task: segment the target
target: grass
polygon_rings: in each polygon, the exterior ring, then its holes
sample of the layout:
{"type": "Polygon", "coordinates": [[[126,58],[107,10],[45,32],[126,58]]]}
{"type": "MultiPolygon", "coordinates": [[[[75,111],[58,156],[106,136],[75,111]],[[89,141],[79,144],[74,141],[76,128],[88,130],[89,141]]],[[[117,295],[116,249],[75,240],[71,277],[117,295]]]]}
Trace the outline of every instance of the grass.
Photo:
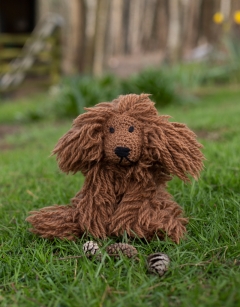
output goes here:
{"type": "MultiPolygon", "coordinates": [[[[186,216],[190,217],[186,239],[177,245],[168,240],[145,243],[136,239],[131,243],[139,250],[139,262],[122,257],[118,260],[110,259],[105,253],[101,262],[91,261],[85,257],[73,259],[58,260],[70,256],[83,255],[82,246],[86,238],[73,242],[56,240],[50,241],[39,238],[28,231],[29,226],[24,220],[30,210],[54,204],[67,204],[79,189],[84,179],[81,174],[65,175],[60,173],[54,159],[49,157],[51,150],[58,139],[71,125],[70,121],[55,122],[47,121],[22,124],[14,134],[6,136],[0,142],[1,153],[0,160],[0,292],[0,307],[33,306],[65,307],[76,306],[228,306],[240,306],[240,215],[239,210],[240,194],[239,190],[240,176],[239,158],[240,146],[239,140],[240,128],[239,122],[240,114],[240,89],[221,88],[198,94],[200,99],[191,105],[171,106],[161,109],[160,113],[172,115],[174,121],[185,122],[198,133],[203,144],[206,157],[205,168],[199,181],[187,186],[177,179],[170,182],[169,189],[176,201],[183,206],[186,216]],[[158,251],[168,254],[172,261],[169,270],[163,278],[146,273],[145,256],[158,251]]],[[[14,122],[15,113],[22,110],[17,102],[0,106],[0,122],[5,124],[10,121],[14,122]]],[[[35,108],[37,99],[33,101],[21,102],[25,107],[35,108]]],[[[102,249],[104,254],[104,247],[114,241],[109,239],[102,242],[102,249]]],[[[126,237],[121,240],[126,243],[126,237]]]]}
{"type": "Polygon", "coordinates": [[[18,102],[13,103],[8,100],[6,100],[6,102],[1,101],[1,96],[0,99],[0,123],[13,123],[26,121],[26,118],[31,118],[31,114],[37,115],[36,114],[42,115],[41,114],[43,111],[49,107],[49,95],[43,94],[37,94],[39,95],[30,96],[32,97],[27,99],[25,98],[21,98],[16,101],[18,102]]]}

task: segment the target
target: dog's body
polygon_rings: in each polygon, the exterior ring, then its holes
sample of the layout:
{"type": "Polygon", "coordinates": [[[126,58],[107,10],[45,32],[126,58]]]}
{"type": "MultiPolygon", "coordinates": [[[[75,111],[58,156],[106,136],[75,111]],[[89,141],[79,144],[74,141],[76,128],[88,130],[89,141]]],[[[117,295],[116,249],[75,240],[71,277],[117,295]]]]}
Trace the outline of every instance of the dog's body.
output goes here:
{"type": "Polygon", "coordinates": [[[203,156],[200,150],[201,146],[196,140],[194,133],[182,124],[169,122],[167,116],[159,116],[153,104],[146,94],[138,95],[132,95],[121,96],[111,103],[101,103],[88,110],[74,121],[73,128],[60,139],[53,152],[57,157],[61,169],[66,172],[75,172],[80,171],[86,176],[83,188],[72,200],[71,205],[67,206],[55,206],[44,208],[39,211],[33,211],[27,219],[33,226],[32,231],[46,238],[51,238],[55,237],[73,239],[82,235],[86,231],[95,237],[100,238],[113,235],[120,236],[126,231],[129,236],[136,236],[150,240],[155,234],[162,238],[166,234],[176,242],[183,236],[187,219],[182,217],[182,210],[171,198],[166,189],[166,182],[170,180],[172,175],[176,175],[184,181],[188,180],[187,174],[197,177],[202,167],[203,156]]]}

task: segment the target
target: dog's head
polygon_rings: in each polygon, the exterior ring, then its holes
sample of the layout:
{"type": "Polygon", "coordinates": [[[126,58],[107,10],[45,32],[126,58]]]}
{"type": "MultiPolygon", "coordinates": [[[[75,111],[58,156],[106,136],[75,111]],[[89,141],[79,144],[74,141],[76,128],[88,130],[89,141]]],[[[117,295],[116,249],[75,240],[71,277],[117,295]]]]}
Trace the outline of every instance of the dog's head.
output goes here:
{"type": "Polygon", "coordinates": [[[147,167],[154,166],[154,164],[161,164],[168,174],[176,175],[183,180],[188,180],[188,173],[197,179],[202,166],[203,155],[200,150],[201,146],[196,140],[195,134],[183,124],[170,122],[168,120],[169,116],[159,116],[153,102],[149,99],[149,95],[145,94],[139,95],[129,94],[131,95],[122,96],[110,103],[101,103],[91,108],[86,108],[87,112],[79,116],[74,120],[72,128],[60,139],[53,152],[57,157],[61,169],[66,172],[74,172],[81,171],[85,174],[93,167],[99,163],[118,164],[124,167],[131,167],[140,162],[147,167]]]}
{"type": "Polygon", "coordinates": [[[134,163],[138,162],[141,156],[143,144],[143,131],[141,123],[133,117],[123,114],[119,114],[111,117],[106,123],[104,130],[104,136],[103,145],[105,160],[114,163],[118,163],[123,166],[126,165],[131,165],[134,163]]]}

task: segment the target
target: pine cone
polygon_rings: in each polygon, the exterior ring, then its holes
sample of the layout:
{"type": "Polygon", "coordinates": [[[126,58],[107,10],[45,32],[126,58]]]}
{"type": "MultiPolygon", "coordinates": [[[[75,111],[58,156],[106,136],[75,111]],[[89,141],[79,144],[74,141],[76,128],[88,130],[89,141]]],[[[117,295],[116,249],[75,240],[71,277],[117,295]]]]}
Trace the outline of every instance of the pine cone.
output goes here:
{"type": "Polygon", "coordinates": [[[136,248],[131,245],[124,243],[114,243],[116,244],[112,244],[107,247],[106,250],[109,255],[114,255],[116,259],[120,257],[118,255],[122,254],[121,253],[129,258],[135,257],[136,256],[138,252],[137,252],[136,248]]]}
{"type": "Polygon", "coordinates": [[[170,259],[169,258],[166,254],[160,253],[155,253],[148,256],[147,261],[148,271],[160,275],[158,276],[163,276],[164,274],[168,269],[170,263],[170,259]]]}
{"type": "Polygon", "coordinates": [[[92,241],[86,241],[88,242],[84,243],[83,248],[84,252],[86,255],[86,256],[90,257],[95,255],[96,254],[97,254],[96,258],[100,259],[101,257],[101,252],[97,243],[92,241]]]}

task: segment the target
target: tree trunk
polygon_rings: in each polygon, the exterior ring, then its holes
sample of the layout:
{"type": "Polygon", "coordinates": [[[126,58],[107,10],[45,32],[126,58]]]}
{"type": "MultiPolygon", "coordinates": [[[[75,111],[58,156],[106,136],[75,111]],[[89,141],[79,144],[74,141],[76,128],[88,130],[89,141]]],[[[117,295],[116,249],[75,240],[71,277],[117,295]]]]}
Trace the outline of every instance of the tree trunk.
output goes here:
{"type": "Polygon", "coordinates": [[[169,9],[169,14],[168,29],[167,48],[166,61],[172,64],[176,62],[180,59],[180,43],[181,45],[180,38],[181,31],[180,24],[180,0],[170,0],[168,1],[169,9]]]}
{"type": "Polygon", "coordinates": [[[84,54],[83,58],[84,66],[84,71],[86,72],[90,72],[92,71],[92,67],[94,52],[94,47],[95,29],[97,4],[97,0],[86,0],[84,1],[85,7],[85,13],[86,11],[85,17],[86,21],[85,22],[85,39],[84,54]]]}
{"type": "Polygon", "coordinates": [[[185,12],[184,17],[184,21],[186,26],[185,29],[184,42],[185,48],[187,51],[197,46],[200,32],[200,11],[202,0],[186,1],[187,0],[184,1],[185,6],[184,10],[185,12]]]}
{"type": "Polygon", "coordinates": [[[123,16],[122,18],[123,12],[123,1],[121,0],[111,0],[110,2],[109,23],[108,36],[107,53],[111,56],[118,55],[122,53],[124,49],[123,46],[124,45],[123,40],[123,26],[122,22],[123,16]]]}
{"type": "Polygon", "coordinates": [[[145,5],[143,18],[144,26],[142,30],[143,36],[143,44],[144,50],[148,50],[148,49],[152,50],[152,44],[151,46],[152,40],[152,35],[154,23],[154,18],[156,7],[156,0],[145,0],[145,5]]]}
{"type": "Polygon", "coordinates": [[[108,10],[109,0],[98,0],[98,2],[96,16],[95,38],[94,41],[95,43],[94,48],[93,67],[92,71],[94,76],[98,76],[102,74],[103,72],[105,57],[105,35],[107,26],[107,22],[108,10]]]}
{"type": "Polygon", "coordinates": [[[208,42],[215,42],[217,37],[216,32],[217,25],[214,24],[213,19],[213,14],[220,10],[217,8],[216,1],[202,0],[201,11],[200,30],[200,36],[206,40],[208,42]],[[211,25],[211,26],[208,25],[212,24],[211,25]]]}
{"type": "Polygon", "coordinates": [[[129,51],[132,53],[137,53],[141,51],[141,34],[143,18],[143,14],[144,0],[131,0],[130,5],[130,13],[131,17],[129,21],[129,26],[128,33],[129,31],[128,37],[128,41],[129,51]]]}

